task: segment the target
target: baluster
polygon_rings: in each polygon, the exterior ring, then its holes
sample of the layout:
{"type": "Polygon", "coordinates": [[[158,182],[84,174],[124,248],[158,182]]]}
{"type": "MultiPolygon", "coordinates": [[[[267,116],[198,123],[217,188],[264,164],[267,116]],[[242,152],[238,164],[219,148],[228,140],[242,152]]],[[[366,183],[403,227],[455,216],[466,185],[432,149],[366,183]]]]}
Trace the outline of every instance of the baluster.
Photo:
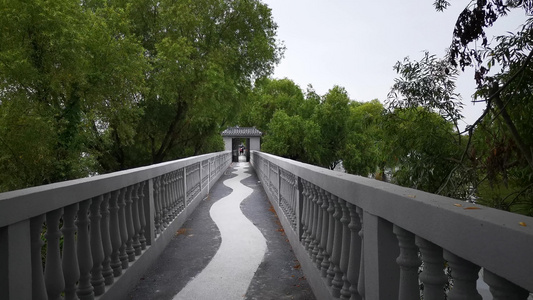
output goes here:
{"type": "Polygon", "coordinates": [[[93,262],[91,251],[91,246],[89,234],[89,224],[88,211],[92,201],[89,199],[79,203],[78,217],[76,223],[78,228],[77,245],[77,250],[80,273],[80,275],[77,294],[80,300],[90,300],[94,299],[94,290],[91,284],[91,269],[93,262]]]}
{"type": "Polygon", "coordinates": [[[103,196],[101,195],[97,197],[94,197],[90,209],[90,236],[91,250],[93,262],[91,273],[91,284],[93,285],[95,297],[96,296],[103,294],[105,290],[105,281],[102,275],[102,263],[104,258],[104,254],[101,235],[101,231],[100,222],[101,218],[100,209],[101,202],[103,201],[103,196]]]}
{"type": "Polygon", "coordinates": [[[173,189],[174,193],[176,217],[181,214],[185,207],[181,197],[181,188],[180,188],[182,181],[182,175],[179,174],[179,172],[174,172],[174,178],[173,189]]]}
{"type": "Polygon", "coordinates": [[[167,189],[167,203],[168,211],[167,220],[167,224],[171,223],[175,213],[174,208],[174,201],[173,194],[175,175],[174,177],[174,172],[172,172],[168,174],[166,189],[167,189]]]}
{"type": "Polygon", "coordinates": [[[173,216],[175,219],[180,212],[181,207],[178,198],[177,186],[178,184],[178,175],[175,171],[172,174],[172,185],[171,189],[172,193],[172,208],[173,216]]]}
{"type": "Polygon", "coordinates": [[[310,188],[309,186],[310,194],[310,202],[309,200],[310,207],[310,211],[309,222],[310,226],[309,235],[309,239],[310,239],[308,251],[311,258],[313,262],[315,262],[317,253],[316,248],[316,225],[317,221],[316,210],[316,196],[315,185],[310,183],[310,188]]]}
{"type": "Polygon", "coordinates": [[[294,230],[296,231],[297,225],[297,218],[296,213],[297,203],[296,205],[298,190],[298,183],[295,175],[293,173],[292,178],[292,186],[291,195],[292,215],[292,222],[294,230]]]}
{"type": "Polygon", "coordinates": [[[120,253],[120,247],[122,244],[122,240],[120,235],[119,216],[119,206],[118,202],[119,200],[120,192],[121,191],[117,190],[112,192],[110,200],[110,219],[109,223],[110,231],[110,235],[112,248],[111,259],[110,265],[113,271],[113,276],[116,277],[120,276],[122,273],[122,264],[119,257],[120,253]]]}
{"type": "Polygon", "coordinates": [[[349,227],[350,219],[350,213],[347,206],[347,202],[343,200],[339,200],[341,206],[342,212],[342,216],[340,220],[342,224],[342,245],[341,250],[340,263],[339,267],[342,273],[343,286],[340,292],[341,294],[341,299],[350,299],[351,297],[350,287],[351,285],[347,277],[348,266],[349,262],[350,248],[350,242],[351,235],[349,227]]]}
{"type": "Polygon", "coordinates": [[[141,226],[140,222],[139,211],[139,201],[138,192],[139,184],[134,184],[132,191],[132,213],[133,229],[134,229],[133,233],[132,246],[134,249],[134,255],[137,256],[142,253],[141,246],[139,239],[139,234],[141,226]]]}
{"type": "Polygon", "coordinates": [[[316,248],[315,246],[316,253],[316,264],[319,270],[322,262],[324,258],[323,253],[323,249],[320,247],[321,243],[322,235],[321,237],[322,229],[322,210],[323,198],[320,193],[321,193],[322,189],[318,187],[315,187],[316,201],[316,212],[317,210],[316,216],[317,220],[316,221],[316,248]]]}
{"type": "Polygon", "coordinates": [[[168,182],[168,178],[169,176],[170,175],[166,174],[162,176],[162,184],[161,188],[162,196],[161,202],[162,200],[162,222],[163,228],[162,232],[167,226],[168,228],[169,215],[169,211],[168,202],[169,198],[168,193],[169,189],[168,182]]]}
{"type": "Polygon", "coordinates": [[[309,199],[308,201],[309,194],[307,181],[303,180],[302,181],[302,204],[303,204],[301,220],[302,224],[302,227],[301,242],[305,249],[307,249],[308,245],[307,243],[308,239],[308,233],[307,235],[308,225],[308,205],[309,199]]]}
{"type": "Polygon", "coordinates": [[[41,239],[42,227],[45,218],[44,214],[35,217],[31,219],[30,223],[31,245],[32,285],[32,299],[37,300],[43,300],[47,299],[46,294],[46,289],[44,277],[43,266],[41,255],[41,251],[44,244],[43,240],[41,239]]]}
{"type": "Polygon", "coordinates": [[[481,295],[477,292],[476,283],[480,267],[446,250],[443,251],[444,257],[450,266],[453,280],[453,285],[448,294],[448,300],[469,300],[482,299],[481,295]]]}
{"type": "Polygon", "coordinates": [[[127,188],[122,188],[120,192],[119,200],[118,204],[119,208],[119,223],[121,243],[119,250],[120,251],[119,258],[122,264],[121,267],[123,271],[129,267],[128,255],[126,251],[128,238],[127,219],[126,215],[127,213],[126,204],[127,188]]]}
{"type": "Polygon", "coordinates": [[[105,285],[109,285],[114,282],[113,271],[111,267],[111,254],[113,249],[112,247],[110,233],[110,221],[109,214],[110,216],[109,205],[109,199],[111,195],[109,193],[104,195],[103,200],[101,204],[101,215],[102,217],[100,222],[101,226],[101,233],[103,253],[104,258],[102,262],[102,275],[104,279],[105,285]]]}
{"type": "Polygon", "coordinates": [[[126,202],[126,224],[128,237],[127,238],[126,248],[126,252],[128,256],[128,261],[131,262],[135,261],[135,251],[133,247],[133,242],[135,231],[134,233],[133,214],[133,208],[132,210],[133,202],[132,194],[134,186],[127,187],[126,202]]]}
{"type": "Polygon", "coordinates": [[[326,250],[329,255],[329,264],[327,270],[327,282],[328,286],[332,286],[332,281],[335,275],[334,269],[334,265],[331,259],[333,252],[334,244],[335,222],[334,214],[335,212],[335,207],[333,197],[333,195],[328,192],[327,194],[328,200],[328,210],[327,208],[328,216],[328,235],[327,246],[326,250]]]}
{"type": "Polygon", "coordinates": [[[146,242],[145,231],[147,223],[146,220],[145,210],[144,203],[146,200],[144,193],[144,189],[145,187],[146,181],[141,182],[140,193],[140,197],[139,206],[140,218],[141,228],[139,232],[139,240],[141,244],[141,249],[144,250],[146,249],[146,242]]]}
{"type": "Polygon", "coordinates": [[[361,298],[357,290],[358,281],[359,277],[360,259],[361,253],[361,240],[359,236],[359,232],[361,228],[359,217],[356,211],[356,206],[352,204],[347,202],[346,204],[349,211],[350,222],[348,225],[350,232],[350,243],[349,260],[349,264],[347,272],[347,279],[350,285],[349,290],[351,294],[350,300],[360,300],[361,298]]]}
{"type": "Polygon", "coordinates": [[[321,207],[322,213],[322,225],[321,232],[320,247],[322,251],[322,256],[323,258],[321,264],[320,263],[321,275],[322,277],[326,277],[328,268],[330,263],[329,258],[330,255],[327,251],[329,225],[329,214],[327,210],[329,205],[329,197],[328,193],[324,190],[320,188],[320,196],[322,199],[322,203],[321,207]]]}
{"type": "Polygon", "coordinates": [[[74,300],[78,299],[76,295],[77,283],[79,279],[80,273],[76,249],[76,240],[75,236],[77,228],[75,224],[75,220],[79,205],[76,203],[65,207],[64,211],[62,231],[64,239],[63,244],[63,271],[65,282],[65,300],[74,300]]]}
{"type": "Polygon", "coordinates": [[[399,241],[400,253],[396,261],[400,268],[399,300],[403,300],[419,298],[420,295],[418,279],[418,269],[421,263],[420,259],[418,257],[418,249],[415,243],[415,236],[410,232],[396,225],[393,226],[393,231],[399,241]]]}
{"type": "Polygon", "coordinates": [[[363,216],[364,212],[363,212],[362,208],[358,207],[356,209],[357,214],[359,217],[361,228],[359,232],[360,239],[361,241],[361,248],[359,276],[357,289],[359,294],[361,297],[361,299],[365,299],[365,292],[364,271],[364,251],[363,253],[364,247],[364,221],[363,216]]]}
{"type": "Polygon", "coordinates": [[[333,216],[335,220],[335,226],[333,247],[333,251],[331,256],[331,260],[334,268],[333,270],[335,275],[332,281],[332,295],[337,298],[340,297],[340,291],[344,283],[342,279],[342,273],[339,266],[340,262],[342,246],[342,238],[343,224],[341,223],[342,211],[340,203],[341,200],[336,197],[338,196],[332,195],[332,197],[335,207],[335,212],[333,216]]]}
{"type": "Polygon", "coordinates": [[[416,235],[415,240],[416,245],[419,247],[423,263],[423,269],[419,276],[420,280],[424,285],[423,292],[424,300],[435,300],[444,299],[444,287],[448,280],[448,279],[444,272],[444,268],[445,268],[442,248],[416,235]]]}
{"type": "Polygon", "coordinates": [[[47,241],[46,254],[46,261],[44,274],[46,287],[48,298],[49,300],[61,299],[61,294],[64,290],[65,284],[61,261],[60,247],[59,242],[61,235],[59,228],[59,220],[61,217],[63,210],[61,209],[57,209],[46,214],[46,220],[47,230],[45,237],[47,241]]]}
{"type": "Polygon", "coordinates": [[[161,195],[160,189],[161,187],[161,176],[154,178],[154,191],[153,189],[154,197],[154,208],[155,212],[154,214],[155,232],[155,236],[156,236],[162,232],[161,227],[161,199],[160,201],[161,195]]]}
{"type": "Polygon", "coordinates": [[[486,269],[483,269],[483,278],[485,282],[489,285],[491,293],[493,296],[493,300],[524,300],[528,299],[529,295],[528,291],[501,277],[493,273],[486,269]]]}

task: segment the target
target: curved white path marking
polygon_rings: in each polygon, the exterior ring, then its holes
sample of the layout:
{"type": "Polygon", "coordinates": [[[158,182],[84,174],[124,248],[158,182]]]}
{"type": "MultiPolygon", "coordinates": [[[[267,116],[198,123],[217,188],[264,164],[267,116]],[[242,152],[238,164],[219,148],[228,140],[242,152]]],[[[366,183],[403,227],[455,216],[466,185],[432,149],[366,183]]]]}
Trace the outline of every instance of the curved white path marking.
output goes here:
{"type": "Polygon", "coordinates": [[[226,300],[243,298],[253,277],[267,250],[266,240],[257,227],[244,216],[240,208],[240,203],[254,191],[239,182],[252,175],[244,173],[244,169],[250,163],[237,163],[236,177],[225,180],[223,184],[233,189],[232,193],[213,204],[210,210],[210,215],[220,231],[222,240],[220,248],[206,268],[185,286],[173,299],[187,300],[222,299],[226,300]]]}

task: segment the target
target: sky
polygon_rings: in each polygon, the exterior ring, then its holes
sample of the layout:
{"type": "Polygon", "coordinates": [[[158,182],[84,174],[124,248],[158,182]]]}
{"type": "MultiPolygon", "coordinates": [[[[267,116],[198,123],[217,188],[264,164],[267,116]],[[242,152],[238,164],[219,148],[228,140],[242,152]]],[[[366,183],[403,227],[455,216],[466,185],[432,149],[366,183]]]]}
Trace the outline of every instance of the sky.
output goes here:
{"type": "MultiPolygon", "coordinates": [[[[272,10],[272,16],[278,27],[278,39],[283,42],[286,48],[284,57],[275,70],[273,78],[290,78],[305,91],[308,84],[312,85],[316,92],[321,96],[335,85],[344,87],[352,100],[365,101],[376,99],[384,101],[397,75],[393,69],[394,64],[407,56],[414,60],[421,60],[425,50],[442,58],[451,41],[454,25],[460,12],[467,6],[470,1],[458,0],[450,0],[452,5],[443,12],[434,11],[433,0],[372,1],[348,0],[263,0],[272,10]]],[[[463,114],[465,118],[460,127],[473,123],[484,109],[484,103],[472,105],[471,96],[475,90],[475,83],[472,70],[466,70],[457,81],[457,91],[461,94],[465,107],[463,114]]],[[[492,36],[515,30],[527,19],[524,13],[518,12],[509,15],[498,21],[495,27],[488,33],[489,41],[492,36]]]]}

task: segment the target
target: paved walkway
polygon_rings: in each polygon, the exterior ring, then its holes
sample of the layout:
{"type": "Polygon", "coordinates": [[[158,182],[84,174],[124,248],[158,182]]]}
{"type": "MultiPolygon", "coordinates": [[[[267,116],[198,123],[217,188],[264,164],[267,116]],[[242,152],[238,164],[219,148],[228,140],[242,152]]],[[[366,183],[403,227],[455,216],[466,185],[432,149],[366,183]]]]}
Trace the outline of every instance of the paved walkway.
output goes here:
{"type": "Polygon", "coordinates": [[[246,162],[233,163],[212,189],[209,197],[202,202],[170,243],[161,256],[130,294],[131,299],[227,299],[315,299],[284,234],[276,215],[269,202],[251,166],[246,162]]]}

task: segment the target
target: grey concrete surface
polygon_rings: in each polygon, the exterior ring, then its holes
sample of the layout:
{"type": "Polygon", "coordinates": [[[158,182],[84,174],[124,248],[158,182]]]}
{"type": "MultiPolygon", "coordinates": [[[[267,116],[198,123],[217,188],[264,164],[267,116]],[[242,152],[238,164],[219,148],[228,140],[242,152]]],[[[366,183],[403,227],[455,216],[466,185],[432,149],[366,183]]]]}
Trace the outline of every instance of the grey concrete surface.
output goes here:
{"type": "MultiPolygon", "coordinates": [[[[230,173],[236,169],[233,163],[211,190],[209,197],[201,202],[196,210],[177,233],[159,259],[142,278],[137,285],[130,293],[130,299],[172,299],[177,294],[194,278],[198,276],[215,256],[221,244],[222,239],[219,231],[209,214],[212,205],[230,194],[233,190],[221,183],[237,175],[230,173]]],[[[275,213],[271,207],[253,169],[249,166],[244,170],[251,175],[240,182],[254,191],[240,204],[241,211],[260,231],[267,240],[267,250],[248,287],[246,293],[241,294],[239,299],[315,299],[313,294],[285,236],[275,213]]],[[[210,282],[222,289],[226,285],[231,285],[235,278],[221,278],[222,283],[210,282]]]]}

